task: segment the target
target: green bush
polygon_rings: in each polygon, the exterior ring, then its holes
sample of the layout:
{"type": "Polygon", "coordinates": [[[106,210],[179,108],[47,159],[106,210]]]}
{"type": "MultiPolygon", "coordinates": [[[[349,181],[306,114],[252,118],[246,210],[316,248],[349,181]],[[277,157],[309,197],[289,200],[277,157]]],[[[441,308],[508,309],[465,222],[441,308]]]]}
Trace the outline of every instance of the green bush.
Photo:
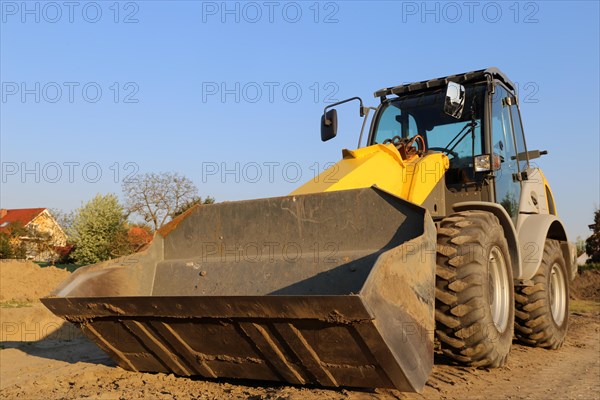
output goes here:
{"type": "Polygon", "coordinates": [[[69,231],[71,239],[74,243],[75,248],[71,255],[72,260],[78,264],[92,264],[132,253],[127,238],[126,218],[123,208],[119,203],[117,197],[111,193],[104,196],[97,195],[76,211],[73,223],[69,231]]]}
{"type": "Polygon", "coordinates": [[[578,267],[580,272],[588,270],[600,270],[600,263],[596,263],[592,262],[578,267]]]}

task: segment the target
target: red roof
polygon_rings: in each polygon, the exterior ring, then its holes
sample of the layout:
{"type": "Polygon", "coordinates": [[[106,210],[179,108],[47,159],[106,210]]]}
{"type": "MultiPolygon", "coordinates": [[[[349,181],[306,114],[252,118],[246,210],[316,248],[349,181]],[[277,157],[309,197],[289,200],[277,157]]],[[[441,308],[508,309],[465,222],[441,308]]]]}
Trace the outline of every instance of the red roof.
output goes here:
{"type": "Polygon", "coordinates": [[[24,227],[28,224],[47,208],[29,208],[27,209],[4,209],[0,210],[0,232],[4,232],[8,231],[13,223],[17,222],[24,227]]]}
{"type": "Polygon", "coordinates": [[[72,245],[68,245],[64,246],[54,246],[52,247],[55,252],[61,257],[64,257],[70,253],[74,248],[74,246],[72,245]]]}
{"type": "Polygon", "coordinates": [[[128,237],[130,244],[132,244],[136,250],[136,251],[143,248],[152,241],[153,237],[151,233],[150,233],[145,229],[141,227],[134,226],[129,228],[128,233],[128,237]]]}

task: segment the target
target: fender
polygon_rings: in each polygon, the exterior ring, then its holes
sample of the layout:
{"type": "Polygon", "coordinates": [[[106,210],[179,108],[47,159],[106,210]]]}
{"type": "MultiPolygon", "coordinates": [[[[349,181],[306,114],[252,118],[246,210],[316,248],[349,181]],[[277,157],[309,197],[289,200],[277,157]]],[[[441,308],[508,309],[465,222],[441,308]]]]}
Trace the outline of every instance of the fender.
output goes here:
{"type": "Polygon", "coordinates": [[[492,213],[498,218],[501,225],[504,230],[504,233],[507,240],[509,249],[511,252],[510,256],[514,279],[521,279],[522,275],[523,275],[522,270],[521,253],[516,230],[510,217],[504,208],[500,205],[496,203],[475,201],[471,201],[467,202],[462,202],[454,204],[452,207],[455,212],[474,210],[486,211],[492,213]]]}
{"type": "Polygon", "coordinates": [[[519,225],[519,240],[522,260],[523,272],[521,279],[526,280],[530,279],[534,276],[541,264],[546,239],[554,239],[560,241],[564,259],[571,276],[571,281],[576,276],[577,270],[577,263],[568,241],[566,231],[563,223],[557,216],[549,214],[533,214],[531,215],[521,214],[522,220],[519,225]]]}

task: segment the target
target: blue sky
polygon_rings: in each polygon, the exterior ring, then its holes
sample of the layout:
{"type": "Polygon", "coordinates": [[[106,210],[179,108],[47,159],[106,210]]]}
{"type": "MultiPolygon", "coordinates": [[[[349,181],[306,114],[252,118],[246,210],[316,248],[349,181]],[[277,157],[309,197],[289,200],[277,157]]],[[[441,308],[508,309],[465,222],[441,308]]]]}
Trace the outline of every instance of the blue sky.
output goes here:
{"type": "Polygon", "coordinates": [[[210,195],[220,201],[284,195],[339,158],[341,148],[355,148],[361,122],[354,106],[340,108],[340,133],[334,141],[320,143],[319,120],[323,107],[329,102],[357,95],[376,106],[372,93],[382,87],[498,65],[519,85],[522,115],[529,149],[546,149],[551,154],[538,160],[552,186],[560,213],[572,238],[588,236],[594,208],[600,205],[599,124],[599,2],[378,2],[356,1],[322,2],[203,2],[199,1],[73,2],[1,1],[0,53],[1,109],[0,114],[2,177],[0,201],[3,208],[44,207],[72,210],[98,193],[121,193],[119,181],[129,174],[174,170],[194,180],[202,196],[210,195]]]}

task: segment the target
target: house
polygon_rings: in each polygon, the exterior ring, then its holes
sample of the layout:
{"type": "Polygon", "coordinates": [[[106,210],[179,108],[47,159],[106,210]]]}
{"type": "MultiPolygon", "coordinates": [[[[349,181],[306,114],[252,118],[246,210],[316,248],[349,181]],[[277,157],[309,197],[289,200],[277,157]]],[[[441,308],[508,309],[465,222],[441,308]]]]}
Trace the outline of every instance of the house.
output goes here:
{"type": "Polygon", "coordinates": [[[129,243],[133,251],[135,252],[143,250],[151,243],[153,239],[153,235],[148,230],[138,226],[130,226],[127,233],[129,243]]]}
{"type": "Polygon", "coordinates": [[[23,249],[25,258],[37,261],[52,261],[56,260],[67,246],[67,236],[63,230],[46,208],[29,208],[25,209],[0,209],[0,234],[9,235],[11,244],[23,249]]]}
{"type": "Polygon", "coordinates": [[[588,259],[590,258],[588,254],[584,252],[584,253],[580,255],[577,259],[577,262],[578,266],[582,266],[586,264],[588,259]]]}

